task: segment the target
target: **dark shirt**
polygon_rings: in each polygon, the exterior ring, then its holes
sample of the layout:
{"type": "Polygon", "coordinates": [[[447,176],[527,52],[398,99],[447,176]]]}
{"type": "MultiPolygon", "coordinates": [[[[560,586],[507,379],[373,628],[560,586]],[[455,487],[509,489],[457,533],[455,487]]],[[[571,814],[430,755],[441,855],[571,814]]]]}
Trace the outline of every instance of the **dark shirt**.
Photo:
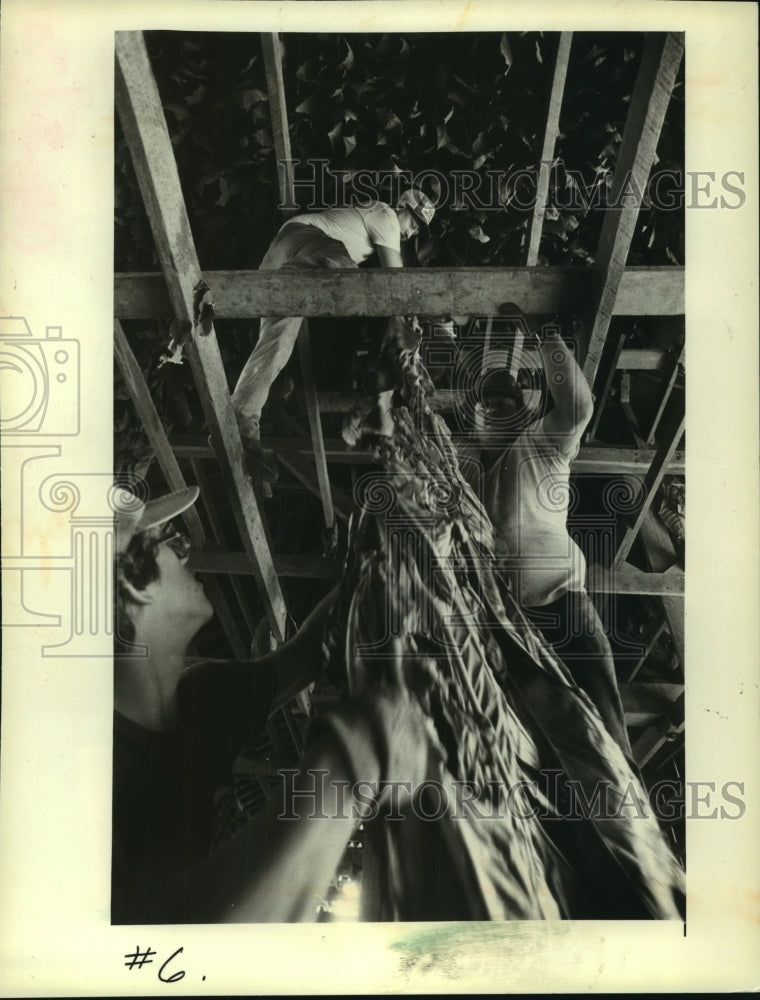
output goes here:
{"type": "Polygon", "coordinates": [[[112,923],[180,922],[187,917],[176,890],[189,869],[208,854],[211,844],[216,790],[232,784],[232,766],[240,751],[256,742],[265,727],[275,692],[273,667],[249,662],[214,663],[195,665],[184,674],[178,689],[178,726],[170,732],[152,732],[118,713],[114,714],[112,901],[112,923]]]}

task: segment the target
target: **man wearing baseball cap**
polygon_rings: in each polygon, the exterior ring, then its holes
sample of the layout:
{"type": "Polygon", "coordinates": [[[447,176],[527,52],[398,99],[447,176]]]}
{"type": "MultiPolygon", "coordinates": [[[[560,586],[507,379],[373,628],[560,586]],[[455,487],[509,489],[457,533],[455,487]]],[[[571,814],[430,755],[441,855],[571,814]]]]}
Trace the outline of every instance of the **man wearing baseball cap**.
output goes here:
{"type": "Polygon", "coordinates": [[[586,590],[586,563],[584,554],[566,530],[570,494],[570,462],[577,456],[583,432],[593,414],[593,398],[587,382],[556,322],[546,323],[531,332],[521,308],[508,302],[499,311],[513,319],[517,331],[532,340],[541,358],[551,407],[541,416],[527,407],[524,390],[504,367],[488,368],[470,392],[474,426],[471,443],[460,450],[460,468],[482,500],[494,528],[495,547],[516,601],[566,665],[577,685],[592,699],[609,731],[628,758],[632,758],[611,648],[602,623],[586,590]]]}
{"type": "MultiPolygon", "coordinates": [[[[305,822],[314,805],[300,800],[292,807],[305,821],[282,824],[275,815],[241,823],[239,833],[219,852],[212,851],[215,802],[231,788],[233,763],[240,751],[256,743],[271,712],[320,675],[322,631],[335,594],[331,592],[316,606],[294,638],[258,661],[187,662],[189,642],[214,613],[202,586],[188,566],[190,541],[174,520],[196,502],[198,487],[189,487],[145,503],[125,488],[116,491],[116,640],[114,678],[112,923],[203,922],[225,919],[270,920],[315,919],[317,894],[325,891],[357,822],[329,796],[337,791],[328,784],[324,805],[331,819],[321,822],[305,822]]],[[[346,783],[387,779],[424,779],[427,761],[421,714],[399,685],[374,699],[344,703],[322,715],[319,736],[311,739],[303,767],[306,774],[325,772],[346,783]]]]}
{"type": "MultiPolygon", "coordinates": [[[[402,268],[401,244],[429,226],[435,211],[433,204],[422,191],[413,188],[401,193],[395,209],[379,201],[367,207],[343,207],[294,216],[283,224],[260,265],[261,270],[296,270],[306,268],[355,268],[375,253],[381,267],[402,268]]],[[[237,382],[232,398],[245,450],[260,464],[264,483],[276,479],[276,470],[259,446],[261,413],[275,379],[290,358],[303,317],[261,317],[258,341],[237,382]]]]}

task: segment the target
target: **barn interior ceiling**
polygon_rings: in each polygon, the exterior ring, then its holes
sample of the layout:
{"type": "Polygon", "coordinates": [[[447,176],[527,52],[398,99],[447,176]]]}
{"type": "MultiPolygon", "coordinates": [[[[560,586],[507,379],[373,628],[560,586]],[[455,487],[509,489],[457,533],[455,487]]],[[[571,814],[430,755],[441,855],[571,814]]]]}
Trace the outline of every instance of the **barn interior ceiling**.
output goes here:
{"type": "MultiPolygon", "coordinates": [[[[374,455],[347,446],[340,435],[346,414],[378,378],[372,363],[388,315],[420,315],[423,351],[434,385],[428,399],[459,435],[457,372],[468,352],[502,348],[510,359],[515,337],[498,315],[499,302],[516,301],[530,318],[553,316],[572,341],[595,396],[595,412],[573,469],[574,502],[568,524],[592,564],[589,587],[610,633],[633,750],[647,780],[683,775],[685,423],[684,211],[684,74],[682,37],[664,34],[499,32],[463,35],[235,35],[160,33],[121,33],[117,39],[117,128],[115,158],[115,461],[117,474],[138,474],[158,490],[197,482],[203,499],[185,524],[197,547],[196,562],[218,614],[196,641],[199,655],[243,658],[288,635],[340,575],[355,487],[374,455]],[[292,212],[331,207],[366,185],[374,177],[382,200],[392,197],[394,186],[414,179],[438,204],[430,232],[409,250],[402,275],[370,268],[300,278],[255,270],[280,224],[292,212]],[[301,347],[277,382],[262,425],[262,442],[279,466],[279,479],[266,499],[247,477],[228,395],[258,334],[258,317],[284,313],[309,317],[301,347]]],[[[305,704],[300,699],[272,719],[268,743],[251,754],[247,787],[254,808],[267,795],[274,760],[299,752],[305,704]]],[[[676,819],[667,832],[677,853],[684,853],[683,824],[676,819]]],[[[528,384],[536,374],[527,356],[516,367],[528,384]]]]}

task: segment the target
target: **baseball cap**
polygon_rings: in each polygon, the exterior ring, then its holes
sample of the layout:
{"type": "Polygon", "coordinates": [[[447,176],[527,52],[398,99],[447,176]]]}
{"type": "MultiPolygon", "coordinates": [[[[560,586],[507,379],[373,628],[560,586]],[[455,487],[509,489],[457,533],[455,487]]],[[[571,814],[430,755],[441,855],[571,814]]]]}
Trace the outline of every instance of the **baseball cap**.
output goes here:
{"type": "Polygon", "coordinates": [[[197,486],[186,487],[157,498],[144,502],[126,487],[117,486],[113,494],[113,505],[116,515],[116,554],[123,554],[134,536],[171,520],[192,506],[196,501],[200,492],[197,486]]]}
{"type": "Polygon", "coordinates": [[[478,388],[480,397],[485,400],[490,397],[499,396],[509,396],[520,401],[524,398],[522,389],[507,369],[501,368],[495,368],[488,371],[482,379],[478,388]]]}
{"type": "Polygon", "coordinates": [[[466,398],[470,406],[486,403],[488,399],[500,396],[507,396],[516,400],[521,403],[525,402],[524,391],[507,369],[495,366],[462,387],[466,398]]]}
{"type": "Polygon", "coordinates": [[[412,212],[423,227],[427,229],[435,214],[435,207],[429,198],[420,190],[416,188],[411,188],[401,194],[398,201],[398,208],[407,208],[412,212]]]}

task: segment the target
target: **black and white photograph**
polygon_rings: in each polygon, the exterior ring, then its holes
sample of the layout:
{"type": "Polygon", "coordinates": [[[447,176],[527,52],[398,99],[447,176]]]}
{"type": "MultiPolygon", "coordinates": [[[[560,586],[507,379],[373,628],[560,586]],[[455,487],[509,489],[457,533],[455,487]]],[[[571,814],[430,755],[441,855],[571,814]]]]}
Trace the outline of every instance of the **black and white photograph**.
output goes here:
{"type": "Polygon", "coordinates": [[[756,17],[735,3],[716,41],[717,4],[599,5],[597,18],[581,7],[202,2],[192,17],[131,3],[122,19],[99,3],[90,25],[66,2],[45,22],[41,5],[9,4],[4,26],[3,247],[15,240],[31,266],[3,265],[1,323],[4,647],[0,874],[18,914],[6,938],[17,943],[7,988],[37,996],[35,946],[18,946],[44,908],[45,995],[109,988],[117,992],[378,992],[752,988],[757,985],[756,716],[757,481],[756,126],[756,79],[726,54],[757,36],[756,17]],[[35,33],[62,83],[12,105],[25,76],[18,51],[23,27],[35,33]],[[52,905],[41,897],[34,852],[50,855],[52,905]],[[69,938],[77,921],[89,929],[90,956],[75,960],[69,938]],[[712,982],[718,948],[735,964],[712,982]],[[33,128],[27,108],[59,105],[33,128]],[[30,147],[28,174],[14,140],[30,147]],[[40,798],[56,787],[54,811],[40,798]]]}
{"type": "Polygon", "coordinates": [[[684,177],[684,37],[674,33],[209,34],[183,31],[116,35],[116,295],[115,470],[146,477],[152,501],[127,490],[116,543],[119,638],[131,643],[115,659],[113,920],[289,920],[684,919],[683,759],[685,470],[684,177]]]}

